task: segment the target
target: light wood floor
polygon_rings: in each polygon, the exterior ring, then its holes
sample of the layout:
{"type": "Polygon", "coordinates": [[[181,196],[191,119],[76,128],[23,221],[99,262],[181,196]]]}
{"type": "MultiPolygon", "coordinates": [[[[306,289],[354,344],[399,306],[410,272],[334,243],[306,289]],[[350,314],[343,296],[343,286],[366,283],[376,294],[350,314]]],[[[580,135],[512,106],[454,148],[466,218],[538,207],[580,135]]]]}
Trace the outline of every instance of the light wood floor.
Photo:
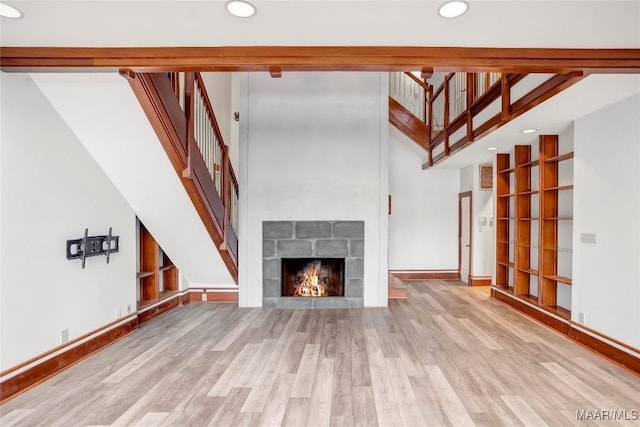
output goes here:
{"type": "Polygon", "coordinates": [[[301,426],[422,426],[546,426],[639,425],[638,421],[607,422],[576,421],[576,410],[640,410],[640,379],[523,316],[503,304],[489,298],[487,288],[470,288],[438,281],[408,283],[409,300],[391,300],[389,309],[311,310],[240,309],[231,304],[189,304],[171,312],[124,339],[0,407],[2,427],[13,425],[77,426],[88,425],[152,426],[159,425],[196,426],[237,426],[272,425],[301,426]]]}

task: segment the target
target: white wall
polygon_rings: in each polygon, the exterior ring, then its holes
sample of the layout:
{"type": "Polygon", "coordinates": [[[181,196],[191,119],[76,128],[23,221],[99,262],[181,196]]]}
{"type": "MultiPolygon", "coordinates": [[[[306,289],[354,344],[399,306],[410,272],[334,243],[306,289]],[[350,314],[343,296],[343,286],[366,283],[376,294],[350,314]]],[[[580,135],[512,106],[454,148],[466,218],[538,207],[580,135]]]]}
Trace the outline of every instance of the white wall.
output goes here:
{"type": "Polygon", "coordinates": [[[636,95],[575,121],[574,128],[575,143],[574,172],[574,220],[573,294],[572,317],[577,321],[579,312],[584,313],[586,325],[605,334],[636,347],[640,346],[640,222],[640,95],[636,95]],[[580,242],[580,233],[597,233],[597,244],[589,244],[580,242]]]}
{"type": "Polygon", "coordinates": [[[4,370],[53,348],[60,344],[60,331],[67,328],[70,340],[113,321],[118,308],[124,316],[129,305],[135,311],[136,293],[135,213],[28,75],[1,73],[1,109],[0,168],[1,235],[0,240],[1,337],[0,370],[4,370]],[[105,257],[94,257],[86,259],[86,269],[81,269],[81,260],[66,260],[66,240],[82,237],[87,227],[90,235],[107,234],[109,227],[113,227],[113,233],[120,236],[120,252],[112,255],[108,266],[105,257]]]}
{"type": "Polygon", "coordinates": [[[392,197],[392,213],[389,217],[389,270],[458,270],[458,199],[459,177],[458,170],[421,170],[426,152],[393,126],[389,126],[389,191],[392,197]]]}
{"type": "Polygon", "coordinates": [[[471,276],[486,277],[492,276],[495,268],[494,219],[493,191],[480,190],[480,164],[473,164],[460,169],[460,192],[472,191],[472,257],[471,276]]]}
{"type": "Polygon", "coordinates": [[[262,302],[262,220],[365,220],[364,306],[383,306],[387,304],[387,259],[388,129],[388,73],[331,73],[285,73],[281,79],[273,79],[266,73],[244,74],[242,82],[240,137],[240,252],[239,297],[241,306],[260,306],[262,302]]]}
{"type": "Polygon", "coordinates": [[[32,74],[33,79],[99,165],[106,173],[168,256],[193,286],[213,287],[233,285],[233,281],[216,248],[186,192],[131,88],[126,80],[115,73],[53,74],[32,74]]]}

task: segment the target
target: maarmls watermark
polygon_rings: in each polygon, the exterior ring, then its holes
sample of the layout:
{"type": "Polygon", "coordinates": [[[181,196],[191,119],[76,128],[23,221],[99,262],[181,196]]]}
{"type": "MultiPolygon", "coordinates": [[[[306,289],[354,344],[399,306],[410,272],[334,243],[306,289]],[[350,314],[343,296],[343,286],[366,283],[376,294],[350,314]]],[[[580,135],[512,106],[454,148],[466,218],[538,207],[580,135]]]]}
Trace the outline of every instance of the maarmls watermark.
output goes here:
{"type": "Polygon", "coordinates": [[[582,409],[576,411],[576,419],[579,421],[634,421],[638,420],[640,415],[638,410],[616,410],[588,409],[586,410],[582,409]]]}

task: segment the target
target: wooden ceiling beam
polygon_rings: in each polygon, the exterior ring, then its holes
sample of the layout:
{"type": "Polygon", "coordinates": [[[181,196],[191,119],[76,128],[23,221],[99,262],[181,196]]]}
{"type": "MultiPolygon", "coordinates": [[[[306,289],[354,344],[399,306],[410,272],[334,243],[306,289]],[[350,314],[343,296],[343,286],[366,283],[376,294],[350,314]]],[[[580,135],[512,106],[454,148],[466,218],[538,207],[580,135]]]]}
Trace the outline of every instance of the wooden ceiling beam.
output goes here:
{"type": "Polygon", "coordinates": [[[269,72],[271,67],[278,67],[283,71],[399,71],[422,70],[427,63],[436,72],[447,71],[529,73],[537,72],[564,74],[575,71],[590,73],[640,73],[640,49],[578,49],[510,48],[436,47],[384,47],[259,46],[231,47],[132,47],[110,48],[68,47],[0,47],[0,66],[3,70],[22,69],[32,70],[58,68],[128,68],[135,72],[202,71],[258,71],[269,72]]]}

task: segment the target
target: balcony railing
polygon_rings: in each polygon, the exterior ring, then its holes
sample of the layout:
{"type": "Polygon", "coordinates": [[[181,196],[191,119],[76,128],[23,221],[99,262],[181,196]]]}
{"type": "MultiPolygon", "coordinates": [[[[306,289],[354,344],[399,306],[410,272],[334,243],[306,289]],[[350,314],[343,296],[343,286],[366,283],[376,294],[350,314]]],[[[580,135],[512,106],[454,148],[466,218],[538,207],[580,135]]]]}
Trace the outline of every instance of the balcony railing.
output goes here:
{"type": "Polygon", "coordinates": [[[518,74],[507,74],[491,72],[472,73],[456,72],[447,74],[439,88],[434,88],[408,72],[391,72],[389,83],[390,107],[390,122],[430,153],[427,161],[422,168],[430,167],[476,140],[494,130],[583,78],[584,74],[579,72],[543,76],[548,80],[541,80],[540,75],[518,74]],[[521,81],[528,82],[521,85],[517,91],[512,92],[512,88],[521,81]],[[422,97],[426,98],[423,104],[422,97]]]}
{"type": "Polygon", "coordinates": [[[412,74],[404,72],[391,72],[389,83],[389,95],[414,115],[425,122],[426,118],[427,92],[427,85],[412,74]]]}

